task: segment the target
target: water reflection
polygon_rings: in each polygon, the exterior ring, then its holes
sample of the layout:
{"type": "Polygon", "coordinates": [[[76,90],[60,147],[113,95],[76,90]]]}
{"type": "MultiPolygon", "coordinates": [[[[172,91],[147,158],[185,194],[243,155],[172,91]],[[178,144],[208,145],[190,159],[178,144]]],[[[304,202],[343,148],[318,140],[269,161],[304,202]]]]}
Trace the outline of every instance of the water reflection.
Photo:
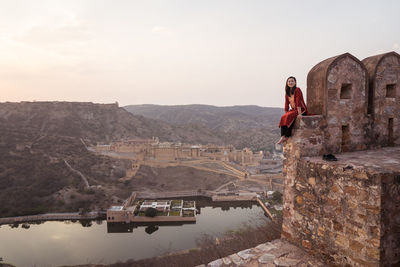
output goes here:
{"type": "MultiPolygon", "coordinates": [[[[120,222],[122,223],[107,222],[107,233],[131,233],[136,228],[140,226],[146,226],[145,231],[146,233],[151,234],[158,230],[160,226],[180,226],[186,224],[196,224],[196,222],[187,222],[184,221],[180,222],[156,222],[148,223],[150,222],[142,223],[135,222],[128,223],[120,222]]],[[[214,202],[207,198],[203,197],[199,197],[195,199],[196,203],[196,214],[201,214],[201,209],[208,207],[215,208],[219,208],[223,211],[229,211],[231,207],[234,209],[238,208],[251,210],[253,206],[257,202],[245,201],[224,201],[214,202]]],[[[193,198],[189,199],[193,201],[193,198]]]]}
{"type": "Polygon", "coordinates": [[[91,220],[81,220],[79,221],[82,226],[85,227],[91,227],[93,223],[92,222],[91,220]]]}
{"type": "MultiPolygon", "coordinates": [[[[185,224],[196,224],[196,222],[170,222],[144,223],[139,222],[123,223],[109,223],[111,222],[107,223],[107,233],[129,233],[133,232],[134,229],[140,227],[146,227],[145,229],[146,233],[148,233],[146,229],[148,228],[150,229],[157,228],[158,231],[159,226],[163,227],[164,226],[181,226],[185,224]]],[[[155,231],[151,231],[152,234],[155,231]]]]}
{"type": "MultiPolygon", "coordinates": [[[[29,229],[25,229],[16,225],[4,226],[0,227],[0,251],[4,261],[19,266],[45,266],[76,265],[89,262],[93,264],[97,263],[108,264],[135,258],[136,260],[161,255],[167,250],[172,251],[194,248],[198,239],[205,233],[217,236],[229,230],[236,230],[241,227],[247,222],[253,223],[262,216],[263,210],[252,203],[245,202],[241,203],[214,203],[196,200],[196,204],[201,214],[197,214],[197,220],[195,224],[170,223],[146,224],[109,224],[104,221],[58,221],[29,223],[29,229]]],[[[261,219],[265,221],[266,217],[261,219]]]]}
{"type": "Polygon", "coordinates": [[[145,228],[145,232],[150,235],[151,234],[158,230],[159,228],[160,227],[153,225],[151,225],[145,228]]]}

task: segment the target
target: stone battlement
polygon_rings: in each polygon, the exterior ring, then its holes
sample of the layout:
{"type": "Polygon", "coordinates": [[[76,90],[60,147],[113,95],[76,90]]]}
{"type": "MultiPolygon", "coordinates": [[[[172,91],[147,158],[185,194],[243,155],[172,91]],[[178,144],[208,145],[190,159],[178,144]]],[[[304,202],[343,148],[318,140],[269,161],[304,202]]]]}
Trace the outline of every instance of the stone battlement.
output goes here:
{"type": "Polygon", "coordinates": [[[400,109],[400,55],[394,52],[388,53],[367,58],[362,61],[347,53],[324,60],[311,69],[307,78],[307,104],[311,113],[322,115],[323,135],[323,147],[326,153],[334,153],[367,149],[391,145],[400,145],[400,123],[399,119],[400,109]]]}
{"type": "Polygon", "coordinates": [[[312,252],[321,254],[336,264],[358,266],[390,266],[400,263],[400,116],[400,55],[393,52],[367,58],[361,61],[348,53],[324,60],[310,70],[307,80],[307,102],[310,112],[318,115],[306,116],[296,122],[293,135],[284,146],[284,170],[285,177],[282,237],[312,252]],[[321,155],[333,152],[339,160],[334,162],[323,161],[321,155]]]}

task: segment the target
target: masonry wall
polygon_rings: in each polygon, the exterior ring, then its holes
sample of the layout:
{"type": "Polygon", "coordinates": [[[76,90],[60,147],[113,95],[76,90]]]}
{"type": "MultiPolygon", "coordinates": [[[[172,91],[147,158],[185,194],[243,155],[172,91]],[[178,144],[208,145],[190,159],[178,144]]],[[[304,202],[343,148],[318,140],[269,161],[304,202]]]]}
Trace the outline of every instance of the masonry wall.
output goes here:
{"type": "Polygon", "coordinates": [[[303,239],[298,239],[299,235],[297,232],[299,227],[293,227],[295,211],[296,210],[295,199],[297,195],[296,182],[299,161],[301,157],[310,155],[311,156],[321,155],[323,152],[323,134],[324,124],[323,115],[318,116],[305,116],[300,120],[296,120],[293,135],[285,145],[283,149],[284,158],[283,165],[283,173],[285,177],[284,182],[284,195],[283,212],[282,237],[297,243],[301,243],[303,239]]]}
{"type": "Polygon", "coordinates": [[[369,105],[368,112],[372,118],[373,129],[372,138],[372,145],[380,147],[398,145],[400,145],[400,122],[399,118],[400,110],[400,56],[396,53],[392,52],[387,54],[378,55],[367,58],[362,61],[368,70],[369,74],[369,95],[370,93],[368,104],[369,105]]]}
{"type": "Polygon", "coordinates": [[[343,151],[350,151],[366,149],[367,137],[365,132],[368,122],[366,115],[367,113],[366,97],[367,73],[360,63],[349,57],[343,57],[334,62],[327,73],[327,92],[328,92],[326,117],[327,123],[327,131],[325,131],[327,149],[329,153],[337,153],[343,151]]]}
{"type": "Polygon", "coordinates": [[[396,263],[400,266],[400,171],[398,171],[393,173],[384,175],[381,178],[381,230],[381,247],[383,248],[381,254],[382,266],[389,266],[396,263]]]}
{"type": "Polygon", "coordinates": [[[366,149],[400,145],[400,85],[400,55],[392,52],[367,59],[362,62],[348,53],[327,59],[313,67],[307,78],[307,103],[310,113],[319,114],[315,116],[306,116],[296,122],[293,135],[284,146],[284,199],[282,237],[310,251],[321,254],[338,265],[367,266],[390,266],[400,264],[400,148],[386,148],[378,151],[366,149]],[[323,161],[321,155],[333,152],[339,159],[338,163],[323,161]],[[373,153],[369,162],[365,162],[368,153],[373,153]],[[356,165],[347,165],[347,161],[355,161],[356,165]]]}
{"type": "Polygon", "coordinates": [[[310,113],[322,115],[326,122],[326,128],[323,132],[324,140],[324,148],[327,153],[338,153],[344,151],[362,150],[367,148],[366,144],[370,142],[367,133],[369,125],[369,120],[367,116],[367,97],[368,73],[364,65],[360,61],[350,54],[346,53],[323,61],[315,66],[309,73],[307,79],[307,103],[310,113]]]}
{"type": "Polygon", "coordinates": [[[380,214],[381,176],[366,173],[362,170],[347,170],[334,165],[315,163],[303,159],[298,162],[296,175],[294,179],[294,205],[292,215],[289,220],[285,220],[285,228],[291,228],[291,233],[285,233],[285,237],[300,244],[305,248],[321,253],[341,266],[346,264],[368,266],[379,266],[380,254],[380,214]]]}

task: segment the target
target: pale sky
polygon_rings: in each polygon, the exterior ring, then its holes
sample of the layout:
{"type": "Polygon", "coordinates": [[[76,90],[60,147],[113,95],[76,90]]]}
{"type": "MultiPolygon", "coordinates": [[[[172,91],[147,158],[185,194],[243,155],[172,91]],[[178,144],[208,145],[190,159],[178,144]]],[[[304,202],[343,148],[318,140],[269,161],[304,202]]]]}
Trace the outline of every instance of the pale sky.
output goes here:
{"type": "Polygon", "coordinates": [[[236,105],[256,105],[274,107],[283,107],[284,85],[286,78],[292,75],[296,77],[300,88],[305,92],[307,72],[317,63],[329,57],[349,52],[361,60],[368,56],[391,51],[400,52],[400,1],[319,1],[215,0],[162,0],[158,1],[98,0],[47,0],[0,0],[0,102],[11,101],[87,101],[99,103],[112,103],[118,101],[120,106],[132,104],[161,104],[165,105],[206,104],[221,106],[236,105]]]}

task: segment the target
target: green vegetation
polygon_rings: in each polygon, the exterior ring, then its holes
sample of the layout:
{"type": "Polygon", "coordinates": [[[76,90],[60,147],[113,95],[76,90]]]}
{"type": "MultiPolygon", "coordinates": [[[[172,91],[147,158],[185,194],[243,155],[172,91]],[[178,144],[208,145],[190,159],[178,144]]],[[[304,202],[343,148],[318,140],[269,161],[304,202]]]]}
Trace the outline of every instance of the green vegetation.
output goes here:
{"type": "Polygon", "coordinates": [[[181,202],[183,201],[180,200],[172,200],[171,202],[171,206],[176,207],[177,207],[181,206],[181,202]]]}
{"type": "Polygon", "coordinates": [[[166,211],[157,211],[157,216],[168,216],[168,212],[166,211]]]}
{"type": "Polygon", "coordinates": [[[194,211],[192,210],[183,210],[183,215],[182,213],[183,217],[194,217],[194,211]]]}
{"type": "Polygon", "coordinates": [[[170,216],[180,216],[180,211],[175,210],[171,210],[169,213],[170,216]]]}
{"type": "Polygon", "coordinates": [[[278,203],[282,203],[283,197],[282,193],[278,192],[280,191],[275,191],[272,196],[273,201],[277,202],[278,203]]]}

